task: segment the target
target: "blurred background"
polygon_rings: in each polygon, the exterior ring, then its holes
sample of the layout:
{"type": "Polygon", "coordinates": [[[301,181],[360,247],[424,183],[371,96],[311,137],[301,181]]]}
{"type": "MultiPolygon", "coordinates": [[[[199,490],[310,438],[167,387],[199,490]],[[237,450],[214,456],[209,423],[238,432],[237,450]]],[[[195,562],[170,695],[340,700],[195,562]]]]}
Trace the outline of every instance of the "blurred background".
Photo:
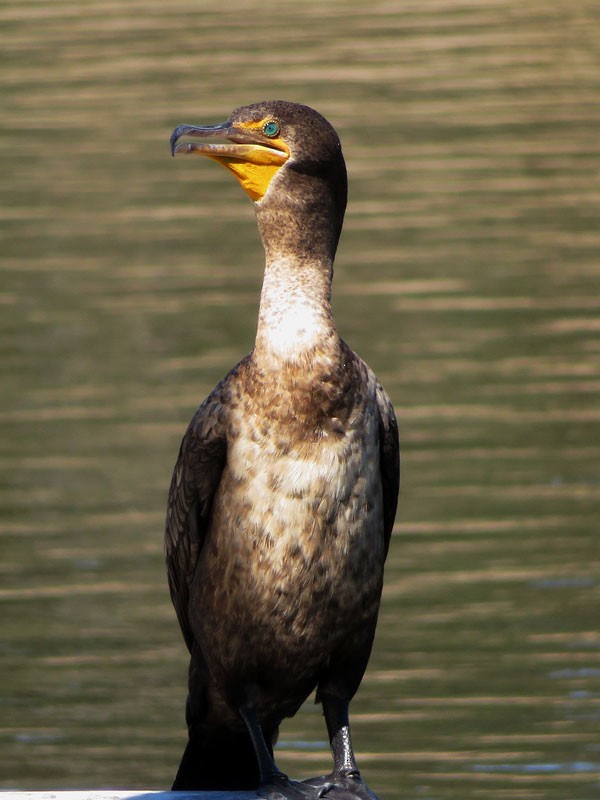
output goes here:
{"type": "MultiPolygon", "coordinates": [[[[252,347],[263,260],[251,202],[222,168],[203,159],[170,159],[167,140],[175,124],[222,122],[237,105],[276,97],[306,103],[327,115],[341,135],[350,175],[350,199],[334,283],[336,316],[343,336],[377,371],[397,406],[403,444],[403,486],[375,652],[353,709],[355,743],[364,777],[385,798],[539,798],[584,800],[600,788],[600,457],[600,7],[592,0],[442,0],[293,2],[158,0],[4,0],[0,5],[1,328],[0,425],[1,669],[0,786],[7,788],[167,788],[183,751],[187,656],[166,588],[161,541],[167,489],[181,436],[198,403],[227,370],[252,347]]],[[[292,777],[308,777],[330,768],[320,709],[309,703],[282,727],[277,758],[292,777]]]]}

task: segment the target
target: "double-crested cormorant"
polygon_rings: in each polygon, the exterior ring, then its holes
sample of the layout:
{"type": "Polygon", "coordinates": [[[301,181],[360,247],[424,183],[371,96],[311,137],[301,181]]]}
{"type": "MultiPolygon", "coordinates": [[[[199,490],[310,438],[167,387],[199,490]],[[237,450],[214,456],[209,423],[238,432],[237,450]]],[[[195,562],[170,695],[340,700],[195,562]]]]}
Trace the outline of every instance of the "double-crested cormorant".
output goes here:
{"type": "Polygon", "coordinates": [[[265,796],[297,797],[332,790],[372,797],[360,778],[350,739],[348,706],[360,683],[372,648],[382,588],[383,569],[395,515],[399,482],[398,431],[391,402],[371,369],[339,338],[330,304],[333,264],[346,206],[347,186],[345,165],[337,133],[321,115],[307,107],[277,100],[238,108],[224,124],[204,127],[178,125],[171,137],[172,154],[200,153],[231,169],[253,201],[266,258],[255,346],[250,354],[236,365],[199,407],[183,438],[170,489],[166,527],[166,554],[171,595],[191,658],[187,710],[189,737],[173,789],[260,789],[265,796]],[[324,712],[335,764],[331,775],[294,785],[275,766],[272,747],[282,720],[295,713],[315,687],[324,712]],[[214,142],[181,142],[182,137],[210,139],[214,142]]]}

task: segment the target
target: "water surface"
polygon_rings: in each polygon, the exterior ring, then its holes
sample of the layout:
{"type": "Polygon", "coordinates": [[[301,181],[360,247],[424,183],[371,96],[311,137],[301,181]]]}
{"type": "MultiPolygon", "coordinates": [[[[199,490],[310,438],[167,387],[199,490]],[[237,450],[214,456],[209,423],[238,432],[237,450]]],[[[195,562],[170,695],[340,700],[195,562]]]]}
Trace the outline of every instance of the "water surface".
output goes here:
{"type": "MultiPolygon", "coordinates": [[[[2,580],[0,786],[24,788],[99,787],[162,788],[169,785],[183,747],[186,656],[168,596],[162,554],[162,524],[170,473],[185,424],[206,392],[252,345],[263,260],[251,205],[230,176],[209,161],[168,158],[169,131],[179,122],[219,122],[237,105],[275,96],[310,103],[328,116],[341,134],[350,174],[350,203],[336,270],[335,308],[342,335],[380,374],[397,407],[403,443],[403,486],[376,646],[368,673],[353,706],[354,739],[365,778],[385,798],[536,798],[587,800],[600,790],[600,666],[598,528],[600,517],[600,267],[599,14],[588,2],[383,2],[201,4],[196,2],[7,2],[2,5],[1,260],[0,544],[2,580]]],[[[320,709],[310,703],[281,730],[278,761],[294,776],[304,777],[330,767],[320,709]]]]}

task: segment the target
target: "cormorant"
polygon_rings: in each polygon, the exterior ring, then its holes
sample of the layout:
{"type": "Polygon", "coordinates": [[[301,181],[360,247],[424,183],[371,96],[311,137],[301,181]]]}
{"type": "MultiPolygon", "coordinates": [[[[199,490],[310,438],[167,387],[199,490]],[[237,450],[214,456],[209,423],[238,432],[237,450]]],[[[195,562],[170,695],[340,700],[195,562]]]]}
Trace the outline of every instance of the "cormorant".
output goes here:
{"type": "Polygon", "coordinates": [[[202,127],[181,124],[171,134],[171,154],[196,153],[210,157],[231,170],[253,201],[266,258],[255,345],[251,353],[239,362],[201,404],[184,435],[170,488],[166,526],[166,555],[171,595],[191,658],[187,706],[188,742],[172,789],[259,789],[266,797],[320,797],[336,787],[335,795],[374,797],[361,781],[352,747],[347,708],[360,683],[370,655],[381,596],[384,565],[396,510],[399,481],[398,431],[391,402],[372,370],[339,338],[330,303],[333,264],[347,199],[346,169],[339,138],[329,122],[310,107],[282,101],[269,101],[238,108],[224,124],[202,127]],[[293,715],[315,687],[324,712],[335,765],[330,776],[292,784],[275,765],[272,748],[282,719],[293,715]],[[181,142],[181,137],[210,139],[214,142],[181,142]]]}

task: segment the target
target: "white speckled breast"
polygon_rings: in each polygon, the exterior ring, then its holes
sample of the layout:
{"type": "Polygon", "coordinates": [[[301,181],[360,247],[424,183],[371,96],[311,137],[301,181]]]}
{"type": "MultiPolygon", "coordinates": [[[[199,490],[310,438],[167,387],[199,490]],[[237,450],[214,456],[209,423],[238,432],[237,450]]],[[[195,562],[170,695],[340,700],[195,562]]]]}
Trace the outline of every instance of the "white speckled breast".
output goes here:
{"type": "Polygon", "coordinates": [[[215,500],[210,535],[199,566],[204,574],[199,589],[205,619],[227,607],[229,618],[221,620],[218,643],[207,641],[207,632],[215,629],[199,620],[197,633],[211,668],[238,683],[235,673],[242,662],[246,673],[253,672],[266,695],[271,684],[284,692],[298,689],[316,681],[325,660],[343,650],[361,646],[375,624],[381,590],[383,562],[382,503],[377,422],[374,406],[368,404],[354,410],[348,425],[331,432],[310,430],[305,436],[290,437],[289,426],[272,419],[267,426],[240,409],[233,411],[232,428],[236,433],[229,443],[226,467],[215,500]],[[273,666],[272,647],[286,654],[284,662],[273,666]],[[219,662],[210,664],[213,653],[218,653],[219,662]]]}

